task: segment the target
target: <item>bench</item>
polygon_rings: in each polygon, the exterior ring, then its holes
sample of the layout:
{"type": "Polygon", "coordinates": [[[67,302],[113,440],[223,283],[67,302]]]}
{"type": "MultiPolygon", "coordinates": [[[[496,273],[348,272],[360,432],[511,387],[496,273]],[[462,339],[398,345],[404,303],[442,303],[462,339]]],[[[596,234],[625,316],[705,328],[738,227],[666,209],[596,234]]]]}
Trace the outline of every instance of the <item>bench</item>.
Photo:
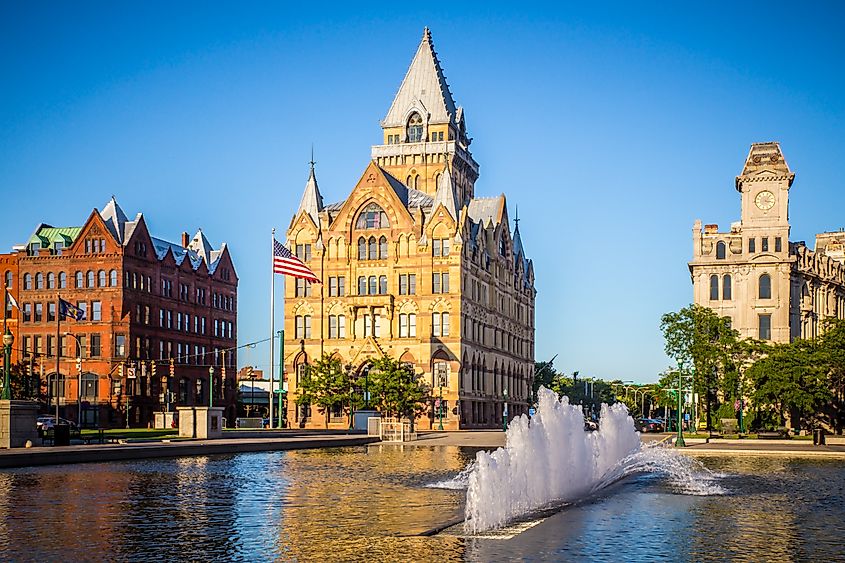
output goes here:
{"type": "Polygon", "coordinates": [[[738,430],[738,422],[736,418],[722,418],[720,420],[722,432],[724,434],[737,434],[738,430]]]}
{"type": "Polygon", "coordinates": [[[105,444],[105,437],[103,428],[94,429],[94,433],[79,436],[86,445],[90,445],[93,441],[100,444],[105,444]]]}
{"type": "Polygon", "coordinates": [[[757,435],[758,439],[782,439],[789,438],[788,431],[785,429],[779,429],[777,430],[762,430],[758,431],[757,435]]]}

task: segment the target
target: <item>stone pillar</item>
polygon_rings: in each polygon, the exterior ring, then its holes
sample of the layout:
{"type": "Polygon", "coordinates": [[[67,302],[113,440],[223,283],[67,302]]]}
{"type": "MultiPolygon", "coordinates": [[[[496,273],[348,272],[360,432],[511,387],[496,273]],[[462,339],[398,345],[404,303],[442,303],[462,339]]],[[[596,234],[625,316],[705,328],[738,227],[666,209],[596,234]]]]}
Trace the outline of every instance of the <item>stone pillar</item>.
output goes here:
{"type": "Polygon", "coordinates": [[[38,436],[36,426],[36,422],[38,414],[38,403],[33,401],[13,400],[0,400],[0,448],[9,448],[24,447],[25,443],[29,440],[35,443],[38,436]]]}
{"type": "Polygon", "coordinates": [[[179,414],[179,437],[202,439],[215,438],[221,437],[224,424],[223,417],[224,407],[209,407],[198,406],[194,407],[177,407],[179,414]]]}

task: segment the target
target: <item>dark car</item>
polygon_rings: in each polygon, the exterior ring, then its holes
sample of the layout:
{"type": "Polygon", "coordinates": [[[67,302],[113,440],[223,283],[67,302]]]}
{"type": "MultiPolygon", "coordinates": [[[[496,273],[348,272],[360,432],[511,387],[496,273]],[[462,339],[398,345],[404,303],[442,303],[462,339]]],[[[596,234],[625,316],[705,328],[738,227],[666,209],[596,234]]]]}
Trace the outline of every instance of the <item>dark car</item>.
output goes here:
{"type": "Polygon", "coordinates": [[[639,418],[636,422],[636,426],[637,430],[643,433],[654,432],[663,432],[664,428],[662,422],[658,420],[645,418],[639,418]]]}

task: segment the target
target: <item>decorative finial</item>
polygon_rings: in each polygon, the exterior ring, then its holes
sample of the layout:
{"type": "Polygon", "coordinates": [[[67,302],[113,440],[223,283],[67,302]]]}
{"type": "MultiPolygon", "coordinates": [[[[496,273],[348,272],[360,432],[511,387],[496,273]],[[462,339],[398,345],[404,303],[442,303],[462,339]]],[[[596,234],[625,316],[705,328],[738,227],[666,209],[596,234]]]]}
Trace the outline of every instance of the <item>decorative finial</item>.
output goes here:
{"type": "Polygon", "coordinates": [[[314,149],[313,144],[312,142],[311,151],[311,160],[309,161],[311,172],[312,170],[313,173],[316,162],[314,160],[314,149]]]}
{"type": "Polygon", "coordinates": [[[518,230],[519,222],[520,220],[518,214],[518,205],[519,204],[515,205],[515,230],[518,230]]]}
{"type": "Polygon", "coordinates": [[[426,25],[424,28],[423,36],[423,40],[426,41],[431,41],[431,34],[429,29],[426,25]]]}

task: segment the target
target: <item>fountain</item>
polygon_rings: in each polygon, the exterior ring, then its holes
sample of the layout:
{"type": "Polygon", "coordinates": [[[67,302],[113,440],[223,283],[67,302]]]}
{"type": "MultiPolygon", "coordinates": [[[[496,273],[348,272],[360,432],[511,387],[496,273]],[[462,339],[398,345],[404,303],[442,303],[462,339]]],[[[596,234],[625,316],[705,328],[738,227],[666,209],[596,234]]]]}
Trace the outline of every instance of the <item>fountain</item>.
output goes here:
{"type": "Polygon", "coordinates": [[[639,436],[624,404],[602,405],[600,429],[594,432],[585,431],[581,406],[570,405],[567,397],[560,399],[551,390],[540,388],[537,414],[531,419],[524,415],[514,420],[508,428],[505,447],[491,453],[479,452],[468,478],[465,527],[468,532],[475,533],[502,526],[515,519],[555,505],[576,500],[590,493],[621,461],[641,448],[639,436]]]}

